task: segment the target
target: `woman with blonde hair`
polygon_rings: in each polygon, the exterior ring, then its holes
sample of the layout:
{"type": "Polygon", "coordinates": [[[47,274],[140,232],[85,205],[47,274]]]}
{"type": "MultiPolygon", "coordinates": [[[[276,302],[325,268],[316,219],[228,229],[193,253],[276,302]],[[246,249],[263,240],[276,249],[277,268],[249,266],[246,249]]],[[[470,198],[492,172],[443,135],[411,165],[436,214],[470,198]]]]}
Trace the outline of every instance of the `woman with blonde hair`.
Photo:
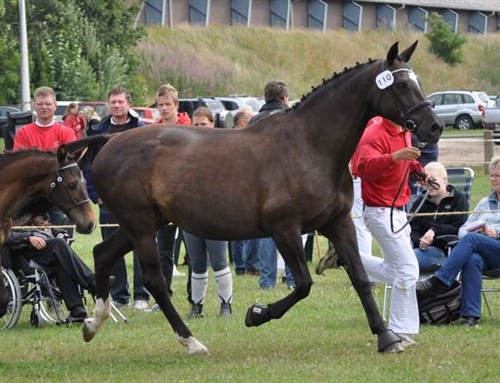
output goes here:
{"type": "Polygon", "coordinates": [[[89,136],[93,135],[97,131],[97,127],[99,124],[101,120],[100,116],[97,114],[92,106],[85,106],[82,111],[82,115],[85,119],[87,122],[86,135],[89,136]]]}

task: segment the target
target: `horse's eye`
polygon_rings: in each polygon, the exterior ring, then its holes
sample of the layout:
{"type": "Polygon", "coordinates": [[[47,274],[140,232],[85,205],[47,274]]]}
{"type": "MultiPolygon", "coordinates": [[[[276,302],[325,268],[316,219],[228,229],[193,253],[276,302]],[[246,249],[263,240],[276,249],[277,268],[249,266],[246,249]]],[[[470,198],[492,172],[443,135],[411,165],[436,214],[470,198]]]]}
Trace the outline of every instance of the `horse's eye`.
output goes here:
{"type": "Polygon", "coordinates": [[[68,183],[68,189],[72,191],[76,190],[78,186],[78,183],[76,182],[72,182],[68,183]]]}

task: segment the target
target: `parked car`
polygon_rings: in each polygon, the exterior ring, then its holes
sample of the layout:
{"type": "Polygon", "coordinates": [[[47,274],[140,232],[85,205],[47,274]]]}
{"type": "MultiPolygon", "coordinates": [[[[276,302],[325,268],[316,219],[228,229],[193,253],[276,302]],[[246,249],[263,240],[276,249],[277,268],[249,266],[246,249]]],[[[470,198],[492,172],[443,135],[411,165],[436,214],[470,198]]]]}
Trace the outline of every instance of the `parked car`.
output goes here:
{"type": "Polygon", "coordinates": [[[143,122],[147,125],[153,124],[161,118],[160,113],[158,109],[157,108],[145,107],[133,107],[133,108],[137,113],[139,117],[139,120],[143,122]]]}
{"type": "Polygon", "coordinates": [[[11,113],[21,112],[21,109],[18,108],[13,106],[0,106],[0,137],[3,137],[3,130],[4,126],[6,126],[8,122],[8,114],[11,113]]]}
{"type": "Polygon", "coordinates": [[[490,101],[488,96],[485,92],[477,91],[443,91],[430,94],[427,98],[434,103],[437,116],[443,121],[445,125],[452,126],[459,130],[471,129],[475,126],[481,126],[482,117],[485,107],[489,105],[490,101]]]}

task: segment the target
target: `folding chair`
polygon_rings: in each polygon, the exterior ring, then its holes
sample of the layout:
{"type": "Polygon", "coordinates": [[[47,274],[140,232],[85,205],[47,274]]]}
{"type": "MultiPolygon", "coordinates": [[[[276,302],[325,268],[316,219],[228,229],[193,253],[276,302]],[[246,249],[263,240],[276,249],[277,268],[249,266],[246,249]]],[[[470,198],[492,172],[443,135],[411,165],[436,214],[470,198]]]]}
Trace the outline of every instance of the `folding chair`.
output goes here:
{"type": "MultiPolygon", "coordinates": [[[[446,168],[448,176],[448,183],[454,186],[456,190],[462,192],[466,196],[468,205],[470,204],[471,191],[474,179],[474,170],[468,167],[451,167],[446,168]]],[[[386,283],[384,287],[383,310],[383,319],[387,320],[388,303],[390,292],[392,285],[386,283]]],[[[420,271],[419,279],[425,279],[431,277],[439,267],[439,265],[432,265],[420,271]]],[[[441,236],[437,239],[447,242],[459,240],[457,236],[451,236],[447,235],[445,236],[441,236]]],[[[412,188],[419,196],[423,191],[422,186],[416,181],[412,188]]],[[[448,246],[448,252],[451,250],[448,246]]]]}
{"type": "MultiPolygon", "coordinates": [[[[486,294],[489,293],[500,293],[500,286],[494,287],[486,287],[483,285],[481,292],[487,308],[488,312],[491,317],[495,317],[492,313],[490,305],[486,294]]],[[[492,280],[496,280],[500,279],[500,268],[496,269],[490,270],[483,272],[483,282],[485,281],[492,280]]]]}

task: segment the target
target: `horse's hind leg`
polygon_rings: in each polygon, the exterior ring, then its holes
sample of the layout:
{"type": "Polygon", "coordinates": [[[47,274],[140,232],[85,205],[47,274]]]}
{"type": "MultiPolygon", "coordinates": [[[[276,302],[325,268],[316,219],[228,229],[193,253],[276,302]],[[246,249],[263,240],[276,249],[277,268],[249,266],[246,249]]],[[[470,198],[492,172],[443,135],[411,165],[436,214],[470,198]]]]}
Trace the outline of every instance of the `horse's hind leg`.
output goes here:
{"type": "Polygon", "coordinates": [[[201,354],[208,355],[208,351],[206,347],[194,337],[181,318],[172,303],[168,294],[168,287],[161,271],[159,256],[157,246],[153,236],[144,236],[133,238],[136,252],[140,258],[144,281],[145,286],[155,299],[177,336],[178,341],[183,345],[188,347],[188,355],[201,354]]]}
{"type": "Polygon", "coordinates": [[[101,243],[95,246],[93,250],[96,280],[96,304],[94,312],[94,317],[89,318],[84,321],[82,330],[84,340],[88,342],[93,339],[97,332],[104,322],[110,315],[109,278],[112,267],[117,260],[133,249],[132,243],[127,234],[122,228],[118,228],[111,236],[101,243]]]}
{"type": "Polygon", "coordinates": [[[348,214],[342,218],[338,218],[335,222],[327,225],[320,230],[322,234],[332,241],[338,254],[340,259],[346,270],[354,288],[359,296],[367,317],[371,331],[378,336],[378,352],[401,352],[403,349],[400,344],[400,338],[390,330],[387,329],[377,307],[368,278],[360,257],[356,237],[356,233],[352,219],[348,214]]]}
{"type": "Polygon", "coordinates": [[[273,238],[277,247],[293,275],[295,282],[295,289],[286,297],[278,301],[267,306],[259,304],[254,304],[248,309],[245,321],[246,327],[258,326],[271,320],[281,318],[294,304],[308,296],[312,285],[312,280],[307,265],[302,243],[300,231],[296,230],[273,234],[273,238]]]}

